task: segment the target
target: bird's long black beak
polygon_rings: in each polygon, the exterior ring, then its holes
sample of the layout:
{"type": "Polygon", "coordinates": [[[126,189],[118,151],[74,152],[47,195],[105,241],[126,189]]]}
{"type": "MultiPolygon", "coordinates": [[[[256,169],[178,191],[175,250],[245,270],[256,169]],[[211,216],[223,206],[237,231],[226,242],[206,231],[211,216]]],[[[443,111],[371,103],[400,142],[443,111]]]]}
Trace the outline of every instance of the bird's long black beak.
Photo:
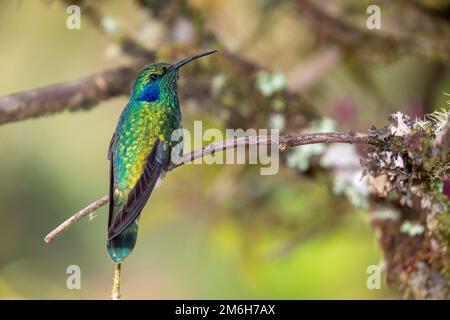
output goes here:
{"type": "Polygon", "coordinates": [[[216,50],[210,50],[191,57],[186,58],[172,65],[167,71],[168,72],[178,69],[184,65],[192,61],[197,59],[214,53],[218,51],[216,50]]]}

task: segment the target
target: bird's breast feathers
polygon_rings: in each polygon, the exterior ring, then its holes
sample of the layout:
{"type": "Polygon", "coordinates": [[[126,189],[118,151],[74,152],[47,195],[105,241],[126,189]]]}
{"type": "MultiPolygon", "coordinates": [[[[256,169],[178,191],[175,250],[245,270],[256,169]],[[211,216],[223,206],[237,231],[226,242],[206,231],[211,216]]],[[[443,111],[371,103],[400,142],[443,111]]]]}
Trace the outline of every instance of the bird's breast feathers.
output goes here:
{"type": "Polygon", "coordinates": [[[172,145],[171,137],[174,130],[181,128],[181,117],[175,110],[159,106],[155,104],[134,103],[127,105],[120,118],[116,132],[112,142],[111,149],[112,159],[114,167],[114,187],[125,193],[133,187],[143,172],[146,160],[152,149],[157,139],[161,142],[172,145]]]}

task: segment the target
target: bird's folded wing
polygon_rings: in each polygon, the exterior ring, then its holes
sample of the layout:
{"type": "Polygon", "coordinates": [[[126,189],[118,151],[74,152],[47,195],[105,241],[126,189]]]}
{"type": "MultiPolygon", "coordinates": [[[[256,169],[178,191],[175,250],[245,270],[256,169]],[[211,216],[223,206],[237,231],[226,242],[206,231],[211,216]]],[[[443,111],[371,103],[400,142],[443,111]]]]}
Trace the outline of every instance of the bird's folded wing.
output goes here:
{"type": "Polygon", "coordinates": [[[112,148],[114,144],[115,140],[116,132],[114,132],[113,136],[111,138],[108,150],[107,157],[108,160],[112,160],[112,148]]]}
{"type": "MultiPolygon", "coordinates": [[[[150,196],[155,185],[160,175],[167,169],[170,159],[170,148],[158,139],[157,139],[150,153],[147,158],[146,164],[140,177],[136,184],[128,195],[126,203],[118,214],[113,217],[111,210],[108,225],[108,240],[111,240],[127,228],[140,214],[147,201],[150,196]]],[[[113,189],[111,186],[110,191],[110,201],[113,201],[113,189]]],[[[112,207],[113,203],[111,202],[110,206],[112,207]]],[[[111,180],[114,179],[112,175],[111,180]]]]}

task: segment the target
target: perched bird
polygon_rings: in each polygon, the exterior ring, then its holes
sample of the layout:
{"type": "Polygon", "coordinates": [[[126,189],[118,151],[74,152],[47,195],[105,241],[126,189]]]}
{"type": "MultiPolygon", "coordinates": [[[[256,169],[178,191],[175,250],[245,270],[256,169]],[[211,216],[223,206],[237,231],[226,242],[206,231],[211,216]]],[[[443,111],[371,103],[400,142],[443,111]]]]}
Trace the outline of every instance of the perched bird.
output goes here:
{"type": "Polygon", "coordinates": [[[140,214],[149,198],[158,179],[163,176],[168,169],[171,159],[171,149],[180,141],[172,141],[171,137],[173,131],[182,127],[182,116],[179,106],[177,86],[178,72],[180,67],[198,58],[212,54],[216,50],[205,52],[182,60],[172,65],[165,63],[156,63],[148,65],[140,71],[133,86],[128,104],[122,112],[110,144],[108,155],[110,162],[110,179],[108,233],[107,248],[109,255],[114,262],[119,264],[130,254],[135,245],[138,232],[138,222],[140,214]]]}

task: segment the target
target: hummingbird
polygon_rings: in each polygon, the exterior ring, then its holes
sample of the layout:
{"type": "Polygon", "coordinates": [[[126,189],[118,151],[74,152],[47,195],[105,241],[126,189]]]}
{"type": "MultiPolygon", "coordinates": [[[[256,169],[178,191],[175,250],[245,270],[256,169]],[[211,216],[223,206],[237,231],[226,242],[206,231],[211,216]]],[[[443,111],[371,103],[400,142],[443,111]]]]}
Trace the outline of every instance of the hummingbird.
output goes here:
{"type": "Polygon", "coordinates": [[[107,250],[110,257],[116,264],[120,264],[133,250],[137,239],[139,217],[151,194],[158,180],[163,178],[169,168],[171,160],[171,150],[180,141],[172,141],[171,136],[174,131],[182,128],[182,116],[179,105],[177,82],[179,78],[179,69],[191,61],[218,52],[211,50],[184,59],[174,64],[162,63],[155,63],[145,66],[138,74],[131,91],[129,101],[120,116],[108,150],[108,159],[110,163],[109,213],[108,222],[107,250]]]}

